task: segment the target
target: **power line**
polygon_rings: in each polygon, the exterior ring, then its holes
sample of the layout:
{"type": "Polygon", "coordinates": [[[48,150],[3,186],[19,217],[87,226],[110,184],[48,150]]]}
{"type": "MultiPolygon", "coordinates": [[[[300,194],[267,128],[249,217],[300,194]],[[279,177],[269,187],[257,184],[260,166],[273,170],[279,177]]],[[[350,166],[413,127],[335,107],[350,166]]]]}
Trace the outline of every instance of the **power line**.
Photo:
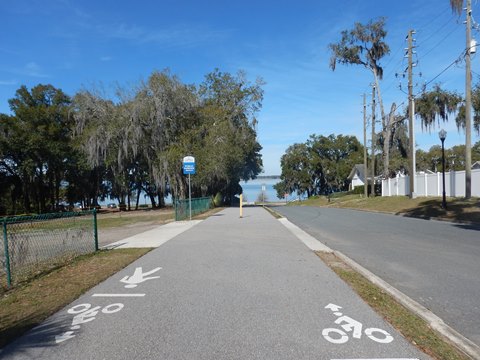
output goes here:
{"type": "Polygon", "coordinates": [[[402,46],[398,48],[398,49],[390,59],[384,67],[388,67],[393,60],[398,54],[400,51],[404,49],[404,47],[402,46]]]}
{"type": "MultiPolygon", "coordinates": [[[[446,22],[439,27],[426,38],[421,41],[423,42],[418,43],[417,47],[423,44],[429,40],[434,36],[438,34],[438,32],[444,28],[444,27],[450,23],[453,17],[452,15],[446,22]]],[[[422,30],[418,30],[417,32],[422,32],[422,30]]],[[[441,14],[443,15],[443,14],[445,11],[441,14]]]]}
{"type": "MultiPolygon", "coordinates": [[[[465,52],[466,51],[462,51],[462,53],[450,64],[434,77],[423,85],[426,89],[426,85],[427,86],[439,77],[444,73],[450,68],[454,65],[460,62],[465,52]]],[[[416,96],[421,93],[420,92],[414,95],[415,96],[416,96]]]]}
{"type": "Polygon", "coordinates": [[[430,20],[433,18],[433,19],[437,19],[439,18],[447,12],[447,11],[452,8],[448,5],[444,7],[444,8],[441,12],[434,16],[431,16],[429,20],[425,21],[422,25],[416,27],[418,31],[423,31],[428,25],[433,23],[434,21],[430,20]]]}
{"type": "Polygon", "coordinates": [[[425,53],[422,55],[423,56],[418,58],[421,59],[432,52],[435,49],[444,41],[451,35],[456,31],[459,30],[459,27],[456,27],[453,29],[438,42],[431,48],[425,53]]]}

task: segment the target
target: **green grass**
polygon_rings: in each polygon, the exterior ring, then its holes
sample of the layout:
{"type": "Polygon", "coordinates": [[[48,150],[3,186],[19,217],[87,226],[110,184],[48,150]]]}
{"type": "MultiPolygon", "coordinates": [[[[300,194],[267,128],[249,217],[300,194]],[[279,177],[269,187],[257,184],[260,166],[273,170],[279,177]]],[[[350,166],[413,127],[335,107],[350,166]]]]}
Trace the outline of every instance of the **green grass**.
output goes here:
{"type": "Polygon", "coordinates": [[[100,216],[97,218],[97,222],[99,229],[104,229],[123,226],[134,224],[141,222],[163,223],[174,220],[174,212],[164,212],[162,213],[153,213],[150,215],[140,215],[120,213],[114,217],[104,217],[100,216]]]}
{"type": "Polygon", "coordinates": [[[265,208],[274,218],[278,219],[283,218],[283,216],[274,210],[270,207],[266,206],[264,206],[264,210],[265,208]]]}

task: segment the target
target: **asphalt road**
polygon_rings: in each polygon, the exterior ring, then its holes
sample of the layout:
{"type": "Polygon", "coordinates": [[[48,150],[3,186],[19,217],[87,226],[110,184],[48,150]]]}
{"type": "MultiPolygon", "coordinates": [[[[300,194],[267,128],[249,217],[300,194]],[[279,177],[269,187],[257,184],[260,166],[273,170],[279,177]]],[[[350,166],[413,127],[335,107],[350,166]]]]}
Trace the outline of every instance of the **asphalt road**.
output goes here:
{"type": "Polygon", "coordinates": [[[227,209],[211,217],[167,242],[96,287],[0,352],[1,359],[209,359],[322,359],[428,359],[376,314],[310,250],[278,221],[262,208],[245,208],[242,220],[238,215],[238,209],[227,209]]]}
{"type": "Polygon", "coordinates": [[[291,206],[274,208],[292,222],[333,249],[340,251],[430,310],[463,335],[480,346],[480,228],[473,226],[409,218],[391,215],[343,209],[291,206]]]}

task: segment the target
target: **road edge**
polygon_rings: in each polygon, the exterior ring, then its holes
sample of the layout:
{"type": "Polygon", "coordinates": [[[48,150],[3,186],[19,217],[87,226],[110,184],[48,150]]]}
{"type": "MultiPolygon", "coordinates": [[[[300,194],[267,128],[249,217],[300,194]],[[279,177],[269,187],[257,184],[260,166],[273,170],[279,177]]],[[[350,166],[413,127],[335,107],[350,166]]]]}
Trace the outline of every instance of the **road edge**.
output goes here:
{"type": "Polygon", "coordinates": [[[389,294],[401,304],[425,321],[429,326],[447,339],[456,347],[461,351],[474,359],[480,359],[480,347],[459,333],[448,325],[439,317],[426,308],[397,289],[353,260],[339,251],[333,250],[314,237],[307,233],[284,217],[279,219],[279,222],[285,227],[311,250],[325,252],[334,254],[356,271],[362,275],[371,282],[389,294]]]}

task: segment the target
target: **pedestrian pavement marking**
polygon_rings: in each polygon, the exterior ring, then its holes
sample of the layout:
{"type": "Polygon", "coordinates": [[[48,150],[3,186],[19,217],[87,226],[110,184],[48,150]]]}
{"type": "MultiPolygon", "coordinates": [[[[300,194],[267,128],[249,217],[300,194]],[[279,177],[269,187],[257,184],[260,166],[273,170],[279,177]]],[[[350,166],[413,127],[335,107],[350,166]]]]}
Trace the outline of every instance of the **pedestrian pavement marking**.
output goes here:
{"type": "Polygon", "coordinates": [[[98,294],[93,294],[92,297],[143,297],[147,294],[143,293],[123,294],[108,294],[96,293],[98,294]]]}
{"type": "Polygon", "coordinates": [[[120,280],[120,282],[125,283],[125,288],[132,288],[137,287],[139,283],[142,283],[148,280],[157,279],[159,278],[159,276],[155,276],[147,277],[150,275],[162,269],[161,267],[158,267],[150,271],[144,273],[142,267],[137,267],[134,272],[135,273],[131,276],[126,276],[120,280]]]}

